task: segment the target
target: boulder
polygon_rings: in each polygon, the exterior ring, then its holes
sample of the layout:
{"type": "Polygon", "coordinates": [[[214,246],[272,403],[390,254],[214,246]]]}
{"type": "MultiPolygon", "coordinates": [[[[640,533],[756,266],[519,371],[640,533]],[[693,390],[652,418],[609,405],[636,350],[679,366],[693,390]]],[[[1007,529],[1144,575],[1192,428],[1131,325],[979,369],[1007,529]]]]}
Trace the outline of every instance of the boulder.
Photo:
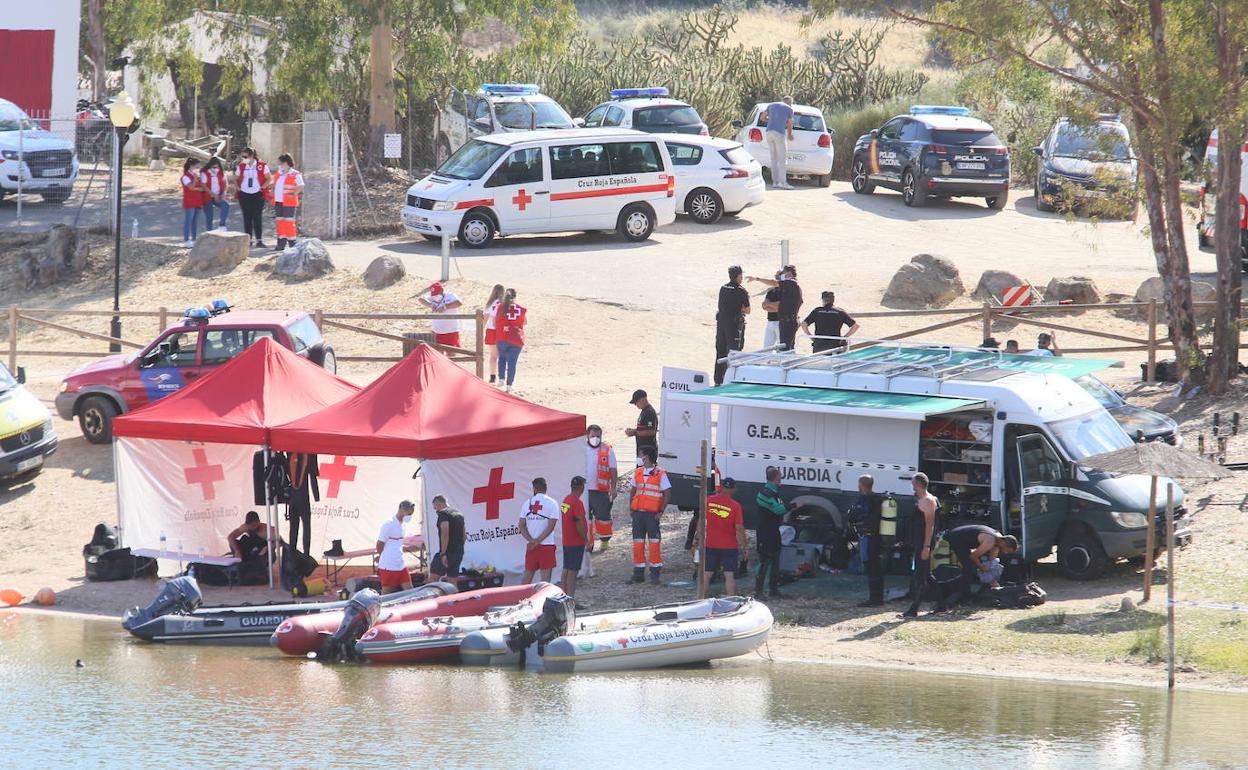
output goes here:
{"type": "Polygon", "coordinates": [[[251,242],[249,237],[242,232],[210,231],[200,235],[196,241],[188,256],[188,267],[195,271],[205,271],[217,269],[232,270],[247,259],[251,242]]]}
{"type": "Polygon", "coordinates": [[[319,277],[335,269],[326,246],[319,238],[307,238],[297,242],[295,246],[287,248],[275,259],[272,273],[297,281],[301,281],[319,277]]]}
{"type": "MultiPolygon", "coordinates": [[[[1135,293],[1134,300],[1143,304],[1156,299],[1158,307],[1157,319],[1160,324],[1168,323],[1168,314],[1165,309],[1163,279],[1159,276],[1153,276],[1142,283],[1135,293]]],[[[1216,289],[1214,285],[1203,281],[1191,281],[1192,302],[1216,302],[1216,289]]],[[[1196,306],[1194,310],[1197,323],[1207,322],[1213,318],[1215,308],[1212,304],[1204,307],[1196,306]]],[[[1147,317],[1147,308],[1138,307],[1136,317],[1143,319],[1147,317]]]]}
{"type": "Polygon", "coordinates": [[[1004,291],[1009,288],[1027,285],[1027,281],[1017,275],[1007,271],[997,270],[985,270],[982,274],[972,296],[976,299],[987,302],[991,299],[1001,300],[1004,291]]]}
{"type": "Polygon", "coordinates": [[[406,276],[406,268],[401,260],[389,256],[379,256],[368,265],[363,274],[364,283],[370,290],[378,290],[392,285],[406,276]]]}
{"type": "Polygon", "coordinates": [[[918,254],[910,262],[901,266],[890,281],[883,297],[885,304],[907,307],[943,307],[966,292],[958,270],[952,262],[942,257],[926,254],[918,254]]]}
{"type": "Polygon", "coordinates": [[[1101,294],[1092,278],[1081,276],[1069,276],[1065,277],[1055,277],[1051,279],[1044,292],[1044,298],[1047,303],[1053,303],[1069,301],[1073,304],[1099,304],[1101,300],[1101,294]]]}

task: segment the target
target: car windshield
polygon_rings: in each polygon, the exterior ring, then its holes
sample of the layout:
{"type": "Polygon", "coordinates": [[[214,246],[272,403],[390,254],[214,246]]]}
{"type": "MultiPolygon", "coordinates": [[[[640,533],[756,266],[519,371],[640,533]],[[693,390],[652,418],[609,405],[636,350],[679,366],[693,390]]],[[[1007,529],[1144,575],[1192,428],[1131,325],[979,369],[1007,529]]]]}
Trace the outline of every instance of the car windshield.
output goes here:
{"type": "Polygon", "coordinates": [[[1112,389],[1092,375],[1085,375],[1075,379],[1075,382],[1100,403],[1107,408],[1117,407],[1124,403],[1123,399],[1112,389]]]}
{"type": "Polygon", "coordinates": [[[643,108],[635,110],[633,117],[633,123],[634,127],[657,128],[679,126],[700,125],[702,121],[696,110],[689,106],[678,105],[643,108]]]}
{"type": "Polygon", "coordinates": [[[33,130],[38,129],[36,125],[25,113],[13,106],[4,106],[0,108],[0,132],[24,130],[33,130]]]}
{"type": "Polygon", "coordinates": [[[0,391],[5,391],[17,385],[18,384],[16,380],[5,366],[4,364],[0,364],[0,391]]]}
{"type": "Polygon", "coordinates": [[[435,175],[455,179],[473,180],[482,178],[508,150],[506,146],[478,140],[474,140],[459,149],[435,171],[435,175]]]}
{"type": "Polygon", "coordinates": [[[793,117],[793,128],[797,130],[823,132],[825,128],[824,122],[822,116],[808,114],[796,113],[793,117]]]}
{"type": "Polygon", "coordinates": [[[1130,151],[1125,129],[1113,126],[1105,126],[1090,128],[1068,126],[1059,130],[1052,155],[1071,157],[1092,160],[1107,160],[1124,161],[1130,159],[1130,151]]]}
{"type": "Polygon", "coordinates": [[[321,333],[312,317],[306,315],[291,325],[288,329],[296,353],[301,353],[323,341],[321,333]]]}
{"type": "Polygon", "coordinates": [[[1080,416],[1048,423],[1049,429],[1065,449],[1068,455],[1075,460],[1081,460],[1094,455],[1128,447],[1133,443],[1117,421],[1103,408],[1080,416]]]}
{"type": "Polygon", "coordinates": [[[561,107],[551,102],[504,102],[495,104],[495,114],[499,123],[506,128],[525,130],[531,128],[548,129],[569,129],[574,128],[571,118],[561,107]]]}
{"type": "Polygon", "coordinates": [[[994,147],[1001,146],[1001,142],[995,133],[990,130],[971,129],[945,130],[933,129],[931,133],[932,141],[937,144],[948,145],[983,146],[994,147]]]}

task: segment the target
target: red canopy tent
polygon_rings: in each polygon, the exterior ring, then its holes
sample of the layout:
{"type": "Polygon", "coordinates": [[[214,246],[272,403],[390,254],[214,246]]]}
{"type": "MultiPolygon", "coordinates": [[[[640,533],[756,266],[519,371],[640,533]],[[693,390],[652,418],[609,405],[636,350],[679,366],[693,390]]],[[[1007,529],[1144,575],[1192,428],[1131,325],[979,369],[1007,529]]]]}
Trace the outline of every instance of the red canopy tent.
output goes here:
{"type": "Polygon", "coordinates": [[[323,368],[267,338],[263,338],[212,374],[168,396],[130,413],[118,416],[114,422],[114,435],[120,437],[261,445],[267,443],[269,428],[315,412],[355,394],[361,388],[331,374],[323,368]]]}
{"type": "Polygon", "coordinates": [[[270,437],[273,449],[291,452],[420,458],[426,460],[456,458],[531,447],[583,436],[586,417],[545,407],[502,392],[464,370],[428,345],[423,344],[358,394],[336,405],[274,428],[270,437]]]}

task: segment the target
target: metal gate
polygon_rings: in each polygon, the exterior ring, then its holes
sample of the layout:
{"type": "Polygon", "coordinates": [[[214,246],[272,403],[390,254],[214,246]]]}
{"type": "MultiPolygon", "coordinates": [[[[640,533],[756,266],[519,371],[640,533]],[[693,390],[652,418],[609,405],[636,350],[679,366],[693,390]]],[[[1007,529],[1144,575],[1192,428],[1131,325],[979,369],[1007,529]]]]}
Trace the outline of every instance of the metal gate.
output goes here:
{"type": "Polygon", "coordinates": [[[298,161],[306,184],[301,204],[299,229],[302,234],[334,239],[345,234],[347,217],[347,169],[344,134],[346,126],[327,112],[305,112],[302,127],[301,153],[298,161]]]}

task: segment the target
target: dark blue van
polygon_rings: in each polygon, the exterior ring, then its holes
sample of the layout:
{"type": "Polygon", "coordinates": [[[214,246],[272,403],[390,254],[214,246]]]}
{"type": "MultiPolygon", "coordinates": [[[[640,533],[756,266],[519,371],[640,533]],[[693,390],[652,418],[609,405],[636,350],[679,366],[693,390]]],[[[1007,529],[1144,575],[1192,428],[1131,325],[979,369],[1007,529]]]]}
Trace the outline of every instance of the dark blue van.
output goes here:
{"type": "Polygon", "coordinates": [[[966,107],[915,105],[908,114],[896,117],[857,140],[851,165],[853,190],[860,194],[870,194],[878,186],[900,191],[907,206],[924,206],[929,198],[982,197],[991,209],[1004,209],[1008,198],[1010,170],[1009,151],[989,124],[970,116],[966,107]]]}

